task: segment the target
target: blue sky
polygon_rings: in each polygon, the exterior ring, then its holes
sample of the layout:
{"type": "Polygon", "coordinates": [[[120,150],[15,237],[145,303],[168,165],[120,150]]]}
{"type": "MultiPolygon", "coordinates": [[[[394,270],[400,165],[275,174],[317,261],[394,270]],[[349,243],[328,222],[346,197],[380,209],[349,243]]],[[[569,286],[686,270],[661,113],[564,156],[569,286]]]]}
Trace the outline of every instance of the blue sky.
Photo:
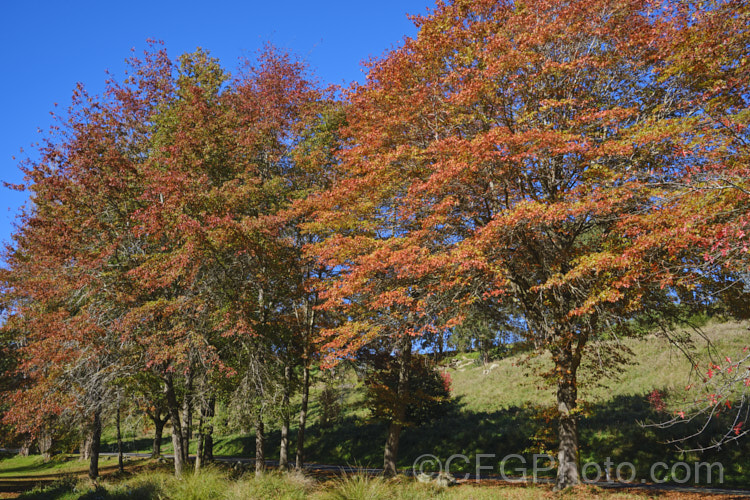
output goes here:
{"type": "MultiPolygon", "coordinates": [[[[417,31],[406,14],[422,14],[435,5],[431,0],[380,0],[376,2],[344,1],[218,1],[212,2],[141,0],[123,2],[70,0],[66,1],[0,0],[0,47],[2,70],[0,81],[0,181],[20,183],[23,177],[18,168],[21,149],[33,157],[33,144],[49,126],[54,103],[59,103],[58,111],[66,108],[75,84],[81,81],[92,94],[102,92],[106,69],[119,78],[132,48],[142,52],[148,38],[163,40],[172,58],[201,46],[220,59],[224,67],[232,71],[241,57],[250,57],[267,42],[291,51],[306,61],[323,82],[340,84],[364,80],[361,62],[399,44],[405,36],[413,36],[417,31]]],[[[25,200],[25,195],[0,187],[0,240],[9,241],[16,210],[25,200]]]]}

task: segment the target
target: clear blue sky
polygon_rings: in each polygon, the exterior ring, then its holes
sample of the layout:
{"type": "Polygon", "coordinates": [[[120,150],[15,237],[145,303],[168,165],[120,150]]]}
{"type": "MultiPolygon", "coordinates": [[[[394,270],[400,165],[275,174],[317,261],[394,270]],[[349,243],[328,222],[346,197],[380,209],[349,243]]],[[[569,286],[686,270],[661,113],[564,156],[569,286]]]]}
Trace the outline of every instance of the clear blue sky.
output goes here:
{"type": "MultiPolygon", "coordinates": [[[[0,80],[0,108],[2,112],[0,135],[0,180],[18,184],[23,179],[18,167],[20,148],[33,155],[32,144],[41,137],[37,129],[46,130],[51,123],[50,112],[58,102],[61,110],[66,108],[76,82],[82,82],[92,94],[101,92],[107,69],[119,78],[132,48],[142,52],[148,38],[163,40],[172,58],[201,46],[220,59],[224,67],[232,71],[240,57],[250,57],[266,42],[291,51],[306,60],[323,82],[340,84],[364,80],[361,62],[399,44],[405,36],[413,36],[417,31],[405,14],[422,14],[435,5],[432,0],[326,1],[191,1],[136,0],[127,2],[62,0],[0,0],[0,47],[2,70],[0,80]]],[[[25,195],[0,187],[0,240],[8,241],[17,209],[25,200],[25,195]]]]}

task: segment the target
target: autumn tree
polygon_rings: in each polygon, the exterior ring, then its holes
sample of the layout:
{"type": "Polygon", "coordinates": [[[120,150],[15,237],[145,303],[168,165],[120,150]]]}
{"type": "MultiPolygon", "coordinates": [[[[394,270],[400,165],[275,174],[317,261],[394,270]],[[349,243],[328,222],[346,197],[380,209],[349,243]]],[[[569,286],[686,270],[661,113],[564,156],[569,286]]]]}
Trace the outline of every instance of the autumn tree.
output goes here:
{"type": "MultiPolygon", "coordinates": [[[[249,400],[236,406],[252,412],[256,431],[258,472],[263,467],[264,416],[282,391],[282,415],[288,415],[293,369],[302,355],[311,358],[309,338],[316,322],[306,283],[312,276],[302,260],[295,212],[285,212],[295,198],[314,188],[312,166],[299,168],[293,154],[305,134],[311,135],[327,100],[306,73],[304,65],[270,47],[260,54],[255,65],[247,62],[232,81],[216,60],[203,51],[182,56],[178,65],[174,96],[164,102],[153,121],[152,151],[144,169],[144,208],[136,214],[137,231],[148,243],[139,266],[132,271],[144,293],[128,316],[128,325],[135,340],[147,350],[151,365],[170,377],[180,376],[188,398],[196,381],[209,380],[212,375],[195,372],[196,367],[209,367],[237,379],[235,396],[249,400]]],[[[282,432],[282,459],[288,459],[288,419],[284,418],[286,432],[282,432]]],[[[173,426],[179,425],[174,411],[170,412],[173,426]]],[[[302,383],[309,386],[309,375],[302,383]]],[[[213,398],[206,394],[205,404],[213,398]]]]}
{"type": "Polygon", "coordinates": [[[337,110],[330,95],[320,90],[302,63],[269,47],[259,55],[256,65],[247,63],[233,80],[203,49],[183,56],[174,64],[157,43],[141,59],[130,59],[130,75],[121,83],[110,80],[102,97],[90,97],[79,87],[65,127],[54,130],[40,151],[42,160],[28,164],[26,186],[34,195],[5,258],[2,307],[8,312],[2,336],[11,336],[25,380],[8,419],[20,430],[40,430],[52,417],[76,409],[91,422],[93,447],[97,446],[103,410],[116,392],[138,393],[155,425],[155,453],[167,418],[172,422],[176,475],[180,475],[188,458],[194,412],[199,408],[199,465],[211,455],[211,420],[221,377],[242,380],[252,402],[258,440],[259,466],[263,467],[263,410],[281,404],[284,417],[281,461],[288,461],[289,408],[297,366],[302,372],[303,400],[297,461],[301,463],[311,366],[315,356],[315,335],[320,321],[314,284],[322,272],[315,262],[302,256],[302,248],[311,239],[297,227],[305,212],[291,209],[292,202],[321,187],[325,163],[331,159],[337,110]],[[150,394],[159,380],[164,394],[150,394]]]}
{"type": "MultiPolygon", "coordinates": [[[[671,4],[642,1],[546,2],[473,2],[458,0],[439,5],[433,14],[416,19],[420,34],[371,65],[367,83],[351,92],[348,134],[336,186],[318,199],[318,223],[336,232],[317,250],[322,258],[342,271],[339,278],[330,282],[326,295],[331,302],[353,310],[354,321],[334,333],[329,347],[339,350],[390,334],[381,321],[388,316],[418,334],[431,325],[437,309],[448,327],[461,322],[466,308],[477,302],[512,311],[526,323],[521,331],[540,351],[551,353],[559,421],[558,488],[578,484],[577,393],[578,369],[597,336],[637,315],[652,294],[670,298],[661,291],[670,281],[646,255],[650,226],[664,214],[676,187],[670,182],[687,168],[674,150],[685,141],[679,130],[663,126],[686,111],[684,81],[658,76],[669,65],[658,47],[665,34],[678,32],[671,4]]],[[[669,254],[669,243],[661,239],[659,253],[669,254]]]]}
{"type": "MultiPolygon", "coordinates": [[[[160,90],[144,81],[139,88],[120,86],[109,80],[105,95],[96,98],[88,95],[81,86],[76,90],[67,118],[54,127],[40,149],[40,160],[25,164],[26,189],[31,192],[31,202],[23,214],[13,242],[5,257],[7,268],[3,275],[3,299],[11,314],[3,327],[15,330],[22,360],[20,370],[27,382],[14,396],[12,411],[7,418],[12,419],[17,431],[43,432],[49,418],[66,414],[69,421],[80,421],[86,428],[91,479],[98,477],[98,457],[103,413],[112,400],[111,386],[129,367],[121,363],[126,349],[119,336],[118,322],[124,313],[123,298],[130,284],[126,274],[133,264],[130,258],[134,241],[129,230],[129,217],[137,207],[139,188],[137,172],[144,150],[144,129],[142,121],[148,107],[145,102],[160,90]],[[149,98],[133,99],[140,92],[149,98]]],[[[154,64],[160,62],[160,52],[151,55],[154,64]]]]}

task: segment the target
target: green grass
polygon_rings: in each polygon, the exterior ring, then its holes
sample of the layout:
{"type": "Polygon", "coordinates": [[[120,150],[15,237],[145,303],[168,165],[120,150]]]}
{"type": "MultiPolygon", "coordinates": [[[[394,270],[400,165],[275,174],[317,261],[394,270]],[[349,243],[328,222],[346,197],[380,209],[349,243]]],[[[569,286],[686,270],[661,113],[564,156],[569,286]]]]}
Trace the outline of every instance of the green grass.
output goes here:
{"type": "MultiPolygon", "coordinates": [[[[537,375],[550,369],[549,357],[544,356],[527,360],[525,355],[517,355],[489,363],[490,370],[485,374],[485,367],[479,363],[474,353],[456,355],[463,365],[457,369],[448,369],[453,381],[453,394],[461,400],[467,411],[492,411],[526,404],[547,405],[554,403],[554,389],[546,387],[537,375]]],[[[633,352],[630,363],[619,368],[610,370],[605,377],[588,377],[584,366],[581,371],[581,384],[579,397],[586,401],[597,403],[619,396],[641,396],[656,388],[681,393],[682,389],[690,383],[690,362],[662,336],[650,334],[641,339],[622,339],[621,344],[633,352]]],[[[747,322],[730,322],[722,323],[714,321],[704,326],[703,330],[712,345],[711,351],[715,358],[722,359],[726,355],[735,358],[750,341],[747,322]]],[[[705,341],[695,333],[686,331],[692,335],[695,354],[707,362],[709,351],[705,341]]],[[[589,350],[595,360],[597,348],[607,351],[613,348],[613,342],[591,345],[589,350]]]]}
{"type": "MultiPolygon", "coordinates": [[[[0,458],[0,478],[9,478],[22,476],[29,477],[55,475],[82,473],[88,471],[88,461],[80,461],[77,457],[73,457],[69,455],[55,455],[49,462],[45,462],[40,455],[19,456],[0,458]]],[[[112,466],[117,464],[117,457],[100,457],[100,467],[112,466]]]]}

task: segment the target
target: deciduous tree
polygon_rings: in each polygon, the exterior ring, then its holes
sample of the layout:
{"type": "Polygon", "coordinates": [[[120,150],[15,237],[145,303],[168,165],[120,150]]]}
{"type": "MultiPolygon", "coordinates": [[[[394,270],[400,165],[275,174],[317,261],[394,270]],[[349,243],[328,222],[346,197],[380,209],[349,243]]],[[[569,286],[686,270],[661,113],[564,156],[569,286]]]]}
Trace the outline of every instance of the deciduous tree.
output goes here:
{"type": "Polygon", "coordinates": [[[389,317],[412,334],[424,331],[441,315],[448,326],[462,322],[464,309],[477,301],[512,310],[525,321],[524,335],[539,349],[551,353],[559,419],[558,488],[578,484],[577,373],[593,338],[639,313],[651,293],[670,298],[659,290],[670,285],[677,273],[663,274],[654,256],[673,256],[691,243],[684,236],[678,243],[652,238],[652,229],[671,211],[676,178],[682,179],[689,166],[676,153],[688,140],[673,120],[690,111],[685,79],[665,74],[672,63],[665,58],[660,43],[682,31],[676,15],[682,4],[636,0],[569,2],[454,1],[440,4],[432,15],[416,19],[419,34],[371,65],[366,84],[351,92],[348,135],[335,187],[318,199],[318,225],[335,233],[317,250],[322,259],[341,271],[339,279],[331,281],[325,295],[331,304],[346,308],[352,321],[334,333],[329,346],[343,353],[376,337],[393,334],[382,321],[389,317]]]}

